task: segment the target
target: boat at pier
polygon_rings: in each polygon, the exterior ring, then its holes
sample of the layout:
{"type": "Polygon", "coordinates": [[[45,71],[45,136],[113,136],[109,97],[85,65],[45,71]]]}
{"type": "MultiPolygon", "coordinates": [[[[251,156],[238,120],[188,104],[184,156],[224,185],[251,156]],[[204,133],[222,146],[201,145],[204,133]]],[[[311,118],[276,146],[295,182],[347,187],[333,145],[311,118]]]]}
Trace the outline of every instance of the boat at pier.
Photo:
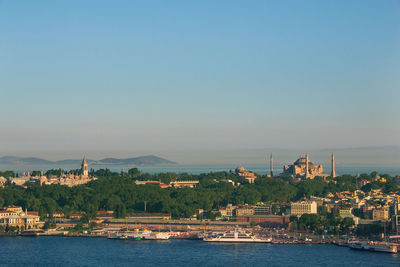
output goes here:
{"type": "Polygon", "coordinates": [[[373,241],[357,241],[349,243],[349,248],[358,250],[362,250],[378,252],[397,253],[398,251],[398,245],[394,243],[387,242],[373,241]]]}
{"type": "Polygon", "coordinates": [[[144,230],[145,231],[140,231],[137,229],[133,231],[121,231],[109,233],[107,236],[107,238],[112,239],[129,240],[127,239],[138,240],[145,239],[152,234],[152,231],[144,230]]]}
{"type": "Polygon", "coordinates": [[[264,238],[258,237],[255,235],[251,233],[241,232],[237,230],[235,230],[231,232],[230,231],[226,232],[225,233],[212,236],[205,237],[204,236],[203,241],[208,242],[221,242],[240,243],[271,243],[273,239],[269,238],[264,238]]]}

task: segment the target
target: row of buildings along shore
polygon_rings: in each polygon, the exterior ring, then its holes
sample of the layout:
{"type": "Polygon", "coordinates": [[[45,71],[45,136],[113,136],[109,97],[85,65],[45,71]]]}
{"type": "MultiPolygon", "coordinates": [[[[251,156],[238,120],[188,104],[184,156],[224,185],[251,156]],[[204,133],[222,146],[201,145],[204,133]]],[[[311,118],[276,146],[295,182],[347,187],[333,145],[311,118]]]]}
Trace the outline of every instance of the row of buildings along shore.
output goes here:
{"type": "MultiPolygon", "coordinates": [[[[306,200],[288,203],[258,203],[255,205],[246,204],[242,205],[236,205],[228,204],[227,206],[212,210],[211,212],[218,215],[216,220],[222,220],[228,218],[234,218],[239,222],[246,222],[258,224],[279,224],[283,226],[289,222],[290,216],[295,216],[300,217],[304,214],[318,214],[323,206],[328,213],[333,212],[339,214],[342,219],[349,217],[353,219],[355,225],[362,224],[362,225],[375,224],[380,222],[391,223],[393,232],[400,234],[400,197],[397,193],[385,194],[380,188],[366,193],[360,190],[356,190],[353,192],[347,191],[334,194],[330,193],[324,197],[316,197],[312,196],[310,199],[306,200]]],[[[197,214],[202,214],[205,210],[199,210],[197,214]]]]}
{"type": "MultiPolygon", "coordinates": [[[[316,214],[320,213],[323,206],[325,211],[329,213],[333,212],[339,215],[343,219],[348,217],[353,219],[355,225],[370,225],[382,222],[387,224],[391,224],[393,233],[400,234],[400,196],[394,193],[390,194],[384,194],[380,188],[366,193],[360,190],[356,190],[353,192],[346,191],[334,194],[330,193],[323,197],[317,197],[311,196],[308,200],[286,203],[264,203],[260,202],[254,205],[248,204],[235,205],[229,204],[210,211],[206,211],[199,208],[194,216],[185,219],[193,220],[213,217],[218,221],[235,221],[241,224],[257,224],[267,226],[278,226],[287,227],[290,221],[290,216],[295,216],[300,217],[305,214],[316,214]]],[[[0,224],[4,229],[13,227],[20,231],[42,228],[44,222],[40,221],[39,215],[37,211],[23,211],[22,207],[18,206],[11,206],[0,208],[0,224]]],[[[108,221],[122,222],[127,221],[156,220],[171,220],[171,214],[155,213],[147,213],[149,212],[129,214],[123,219],[114,219],[114,211],[98,211],[96,217],[91,220],[97,223],[102,223],[108,221]]],[[[78,222],[85,213],[73,213],[67,214],[57,211],[52,214],[42,215],[54,217],[59,222],[69,223],[78,222]]]]}

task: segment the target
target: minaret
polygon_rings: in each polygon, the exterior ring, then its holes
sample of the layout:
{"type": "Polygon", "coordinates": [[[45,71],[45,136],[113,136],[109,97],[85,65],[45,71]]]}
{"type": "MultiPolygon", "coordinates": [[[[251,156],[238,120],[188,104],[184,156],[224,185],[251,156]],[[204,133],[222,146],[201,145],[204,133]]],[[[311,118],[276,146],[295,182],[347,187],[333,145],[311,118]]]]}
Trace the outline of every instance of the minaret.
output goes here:
{"type": "Polygon", "coordinates": [[[82,175],[86,177],[88,176],[88,165],[86,161],[86,157],[84,156],[81,167],[82,175]]]}
{"type": "Polygon", "coordinates": [[[306,152],[306,167],[305,174],[305,178],[308,178],[309,174],[309,165],[308,152],[306,152]]]}
{"type": "Polygon", "coordinates": [[[271,152],[270,157],[270,174],[272,178],[273,176],[273,157],[271,152]]]}
{"type": "Polygon", "coordinates": [[[334,152],[332,152],[331,161],[331,177],[334,178],[336,177],[335,166],[335,159],[334,152]]]}

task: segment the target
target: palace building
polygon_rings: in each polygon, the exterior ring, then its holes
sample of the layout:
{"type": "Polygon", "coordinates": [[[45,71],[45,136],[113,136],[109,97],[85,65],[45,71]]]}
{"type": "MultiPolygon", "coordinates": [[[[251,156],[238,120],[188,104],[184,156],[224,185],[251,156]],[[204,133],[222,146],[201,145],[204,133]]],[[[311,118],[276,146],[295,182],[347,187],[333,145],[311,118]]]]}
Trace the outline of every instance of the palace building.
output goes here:
{"type": "Polygon", "coordinates": [[[0,210],[0,226],[7,227],[15,227],[18,231],[22,231],[30,229],[37,229],[45,224],[40,221],[40,217],[38,216],[36,212],[30,212],[26,211],[24,212],[20,206],[9,206],[0,210]]]}

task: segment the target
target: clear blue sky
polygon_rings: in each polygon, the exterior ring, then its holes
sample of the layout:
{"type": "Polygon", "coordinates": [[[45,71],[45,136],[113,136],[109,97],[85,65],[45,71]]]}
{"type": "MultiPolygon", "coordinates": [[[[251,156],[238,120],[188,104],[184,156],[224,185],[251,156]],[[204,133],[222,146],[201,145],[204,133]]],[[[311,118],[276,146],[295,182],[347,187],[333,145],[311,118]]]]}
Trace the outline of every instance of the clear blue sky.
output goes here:
{"type": "Polygon", "coordinates": [[[173,155],[173,151],[187,151],[184,161],[190,161],[190,153],[229,149],[282,148],[309,149],[391,145],[400,145],[400,1],[152,1],[5,1],[0,2],[0,155],[32,155],[48,157],[80,156],[83,152],[93,157],[150,154],[173,155]]]}

